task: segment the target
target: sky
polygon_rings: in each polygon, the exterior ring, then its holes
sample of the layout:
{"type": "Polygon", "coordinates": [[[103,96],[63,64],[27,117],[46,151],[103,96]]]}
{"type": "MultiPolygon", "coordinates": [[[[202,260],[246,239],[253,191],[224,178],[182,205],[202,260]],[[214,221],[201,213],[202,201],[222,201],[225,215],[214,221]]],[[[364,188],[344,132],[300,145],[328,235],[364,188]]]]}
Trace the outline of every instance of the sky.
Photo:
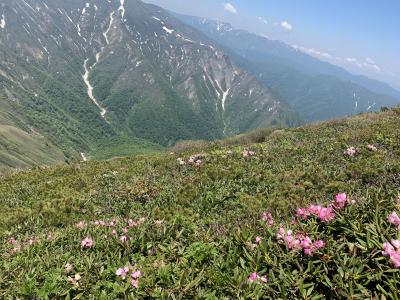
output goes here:
{"type": "Polygon", "coordinates": [[[236,29],[244,29],[271,39],[280,40],[295,47],[300,50],[318,58],[343,67],[355,74],[360,74],[386,82],[400,90],[400,0],[231,0],[227,1],[211,0],[145,0],[145,2],[152,3],[172,11],[189,15],[202,17],[231,23],[236,29]]]}

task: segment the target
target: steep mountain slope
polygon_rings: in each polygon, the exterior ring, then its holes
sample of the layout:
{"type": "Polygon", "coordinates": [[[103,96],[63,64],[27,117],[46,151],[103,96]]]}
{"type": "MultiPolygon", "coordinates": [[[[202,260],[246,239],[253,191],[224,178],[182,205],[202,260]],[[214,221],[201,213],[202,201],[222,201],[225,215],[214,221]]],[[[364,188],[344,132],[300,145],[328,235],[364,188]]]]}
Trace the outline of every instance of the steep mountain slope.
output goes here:
{"type": "Polygon", "coordinates": [[[209,39],[189,26],[185,25],[160,8],[134,0],[124,1],[112,0],[72,1],[50,0],[4,0],[1,5],[5,23],[0,29],[0,77],[2,100],[2,112],[8,116],[7,125],[15,126],[29,133],[29,128],[33,128],[63,150],[66,157],[76,156],[80,152],[89,152],[99,139],[121,136],[143,139],[168,146],[178,140],[195,138],[212,139],[270,124],[295,125],[299,123],[297,114],[286,104],[253,76],[235,65],[228,56],[209,39]]]}
{"type": "Polygon", "coordinates": [[[29,134],[18,128],[11,126],[0,125],[0,171],[4,168],[25,168],[33,165],[46,164],[60,164],[64,162],[64,156],[61,150],[56,147],[43,137],[39,135],[29,134]]]}
{"type": "Polygon", "coordinates": [[[270,130],[262,143],[222,147],[214,146],[181,153],[119,159],[102,162],[91,162],[18,172],[0,178],[0,299],[248,299],[396,299],[400,286],[400,269],[394,265],[396,251],[390,251],[390,242],[400,250],[398,229],[394,222],[400,222],[400,109],[379,113],[370,113],[293,129],[270,130]],[[320,212],[317,217],[304,208],[311,205],[320,212]]]}
{"type": "Polygon", "coordinates": [[[400,92],[383,83],[365,77],[353,75],[341,68],[319,60],[303,53],[281,42],[272,40],[244,31],[233,29],[229,24],[193,17],[176,15],[182,20],[217,41],[231,52],[232,57],[236,55],[235,61],[241,66],[256,74],[259,80],[270,86],[275,90],[298,111],[308,121],[322,120],[372,110],[378,110],[382,106],[392,106],[400,103],[400,92]]]}

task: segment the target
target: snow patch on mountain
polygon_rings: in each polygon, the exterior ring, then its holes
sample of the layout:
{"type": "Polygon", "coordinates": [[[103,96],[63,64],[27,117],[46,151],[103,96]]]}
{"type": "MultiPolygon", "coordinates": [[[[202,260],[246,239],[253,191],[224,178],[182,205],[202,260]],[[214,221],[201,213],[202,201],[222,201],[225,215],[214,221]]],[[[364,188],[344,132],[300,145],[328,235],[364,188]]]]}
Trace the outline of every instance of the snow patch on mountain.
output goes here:
{"type": "Polygon", "coordinates": [[[107,46],[109,43],[108,34],[111,29],[112,23],[113,25],[114,16],[115,12],[113,11],[110,15],[110,21],[109,25],[107,29],[103,34],[104,37],[106,41],[107,46]]]}
{"type": "Polygon", "coordinates": [[[122,20],[124,20],[125,12],[125,5],[124,7],[125,3],[125,0],[120,0],[120,8],[119,6],[118,11],[122,12],[121,13],[122,20]]]}
{"type": "Polygon", "coordinates": [[[1,29],[5,29],[6,23],[5,17],[3,13],[2,15],[2,19],[0,21],[0,27],[1,29]]]}
{"type": "Polygon", "coordinates": [[[87,93],[89,97],[100,110],[101,117],[105,119],[105,116],[107,112],[107,110],[101,106],[95,97],[93,93],[93,87],[90,82],[89,77],[90,73],[90,69],[91,69],[97,64],[97,60],[96,63],[94,65],[89,68],[87,64],[88,64],[89,59],[86,59],[84,62],[84,68],[85,72],[83,76],[82,76],[85,83],[87,87],[87,93]]]}
{"type": "Polygon", "coordinates": [[[169,34],[171,34],[175,31],[172,29],[170,29],[165,26],[164,25],[162,29],[168,33],[169,34]]]}

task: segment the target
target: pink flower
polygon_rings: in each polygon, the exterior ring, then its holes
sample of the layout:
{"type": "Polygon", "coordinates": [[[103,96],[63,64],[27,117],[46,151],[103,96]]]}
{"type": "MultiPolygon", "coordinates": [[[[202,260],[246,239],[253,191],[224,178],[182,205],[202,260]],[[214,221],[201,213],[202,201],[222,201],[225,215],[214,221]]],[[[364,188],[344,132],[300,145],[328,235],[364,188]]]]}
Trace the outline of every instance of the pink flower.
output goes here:
{"type": "Polygon", "coordinates": [[[123,236],[120,237],[120,241],[122,242],[126,242],[127,241],[127,237],[123,235],[123,236]]]}
{"type": "Polygon", "coordinates": [[[318,249],[324,248],[326,244],[323,240],[317,240],[314,244],[314,246],[318,249]]]}
{"type": "Polygon", "coordinates": [[[345,154],[351,157],[355,156],[356,152],[357,152],[355,147],[349,147],[345,152],[345,154]]]}
{"type": "Polygon", "coordinates": [[[391,240],[391,243],[396,249],[400,249],[400,240],[391,240]]]}
{"type": "Polygon", "coordinates": [[[132,287],[137,288],[138,288],[139,284],[139,279],[142,275],[143,274],[139,271],[133,271],[131,274],[131,278],[130,283],[132,287]]]}
{"type": "Polygon", "coordinates": [[[139,284],[139,280],[137,279],[131,279],[130,283],[133,288],[138,288],[139,284]]]}
{"type": "Polygon", "coordinates": [[[302,234],[296,234],[296,237],[294,237],[291,230],[286,231],[282,228],[279,228],[277,235],[278,241],[283,241],[286,245],[287,249],[292,250],[303,249],[305,255],[311,256],[316,251],[324,247],[325,247],[325,242],[321,240],[317,240],[317,241],[313,243],[310,237],[306,235],[302,234]]]}
{"type": "Polygon", "coordinates": [[[127,270],[126,272],[124,268],[118,268],[116,272],[116,275],[122,277],[120,278],[124,280],[126,277],[127,270]]]}
{"type": "Polygon", "coordinates": [[[84,248],[91,248],[93,245],[93,240],[89,237],[87,237],[81,241],[81,247],[84,248]]]}
{"type": "Polygon", "coordinates": [[[256,245],[257,244],[260,244],[262,240],[262,238],[258,236],[257,236],[255,240],[256,245]]]}
{"type": "Polygon", "coordinates": [[[312,256],[314,251],[312,250],[314,249],[309,248],[305,248],[304,250],[304,254],[308,256],[312,256]]]}
{"type": "Polygon", "coordinates": [[[67,279],[70,283],[76,286],[79,286],[79,282],[81,279],[80,273],[79,275],[78,273],[74,275],[74,277],[69,276],[67,279]]]}
{"type": "Polygon", "coordinates": [[[305,208],[298,208],[296,211],[296,217],[302,219],[307,220],[310,215],[311,214],[309,210],[305,208]]]}
{"type": "Polygon", "coordinates": [[[155,225],[160,226],[165,222],[162,220],[157,220],[153,223],[155,223],[155,225]]]}
{"type": "Polygon", "coordinates": [[[76,226],[78,229],[82,229],[86,228],[87,225],[84,221],[80,221],[80,222],[76,224],[76,226]]]}
{"type": "Polygon", "coordinates": [[[332,208],[328,207],[330,208],[323,208],[319,211],[318,216],[319,219],[324,222],[331,221],[335,218],[335,214],[332,209],[332,208]]]}
{"type": "Polygon", "coordinates": [[[392,240],[391,243],[384,243],[383,245],[383,249],[382,254],[385,256],[389,256],[391,262],[394,266],[396,268],[400,268],[400,240],[392,240]]]}
{"type": "Polygon", "coordinates": [[[250,274],[248,278],[248,282],[251,283],[259,281],[265,283],[269,282],[268,281],[268,279],[264,276],[260,276],[256,273],[258,272],[254,272],[250,274]]]}
{"type": "Polygon", "coordinates": [[[385,242],[387,243],[383,243],[383,249],[382,253],[384,256],[388,256],[393,252],[395,251],[394,247],[389,243],[385,242]]]}
{"type": "Polygon", "coordinates": [[[257,279],[257,275],[258,276],[256,272],[252,273],[251,273],[248,278],[248,280],[251,284],[253,282],[257,279]]]}
{"type": "Polygon", "coordinates": [[[131,219],[128,220],[128,226],[131,227],[135,227],[140,225],[144,223],[145,219],[146,218],[142,218],[136,221],[131,219]]]}
{"type": "Polygon", "coordinates": [[[367,144],[367,148],[371,151],[375,151],[374,152],[378,150],[376,146],[371,144],[369,144],[368,146],[367,144]]]}
{"type": "Polygon", "coordinates": [[[394,267],[399,268],[400,268],[400,253],[398,252],[394,253],[390,256],[390,258],[391,262],[393,263],[394,267]]]}
{"type": "Polygon", "coordinates": [[[13,245],[17,244],[17,240],[14,238],[12,237],[8,239],[8,243],[12,244],[13,245]]]}
{"type": "Polygon", "coordinates": [[[334,206],[339,209],[343,208],[348,200],[347,199],[347,195],[345,193],[341,193],[337,195],[335,201],[334,206]]]}
{"type": "Polygon", "coordinates": [[[68,273],[72,272],[73,268],[72,264],[68,263],[65,265],[65,272],[68,273]]]}
{"type": "Polygon", "coordinates": [[[276,238],[278,239],[276,240],[282,240],[284,237],[286,233],[286,230],[284,228],[280,227],[278,230],[276,238]]]}
{"type": "Polygon", "coordinates": [[[261,219],[266,222],[268,227],[272,227],[274,225],[274,221],[272,216],[271,213],[263,212],[261,216],[261,219]]]}
{"type": "Polygon", "coordinates": [[[396,225],[400,230],[400,218],[396,212],[394,210],[388,217],[389,224],[390,223],[396,225]]]}
{"type": "Polygon", "coordinates": [[[135,271],[131,273],[131,277],[135,279],[137,279],[141,277],[142,275],[141,271],[135,271]]]}
{"type": "Polygon", "coordinates": [[[303,247],[304,253],[305,255],[310,256],[311,256],[318,250],[325,247],[325,242],[321,240],[319,240],[311,244],[309,244],[305,247],[303,247]]]}
{"type": "Polygon", "coordinates": [[[252,151],[244,150],[243,152],[242,150],[242,155],[244,158],[256,156],[256,152],[252,151]]]}
{"type": "Polygon", "coordinates": [[[312,244],[312,239],[311,241],[310,237],[306,236],[301,242],[302,249],[303,248],[310,248],[312,244]]]}
{"type": "Polygon", "coordinates": [[[117,231],[116,230],[112,230],[112,236],[116,236],[117,235],[117,231]]]}
{"type": "Polygon", "coordinates": [[[127,228],[123,228],[122,231],[125,235],[126,234],[128,233],[128,229],[127,228]]]}
{"type": "Polygon", "coordinates": [[[301,242],[300,240],[295,238],[292,236],[292,232],[289,230],[284,237],[284,241],[288,249],[297,249],[301,247],[301,242]]]}
{"type": "Polygon", "coordinates": [[[309,212],[315,215],[318,215],[322,208],[320,205],[310,205],[308,209],[309,212]]]}
{"type": "Polygon", "coordinates": [[[12,254],[15,254],[21,251],[21,246],[20,245],[16,245],[11,251],[12,254]]]}

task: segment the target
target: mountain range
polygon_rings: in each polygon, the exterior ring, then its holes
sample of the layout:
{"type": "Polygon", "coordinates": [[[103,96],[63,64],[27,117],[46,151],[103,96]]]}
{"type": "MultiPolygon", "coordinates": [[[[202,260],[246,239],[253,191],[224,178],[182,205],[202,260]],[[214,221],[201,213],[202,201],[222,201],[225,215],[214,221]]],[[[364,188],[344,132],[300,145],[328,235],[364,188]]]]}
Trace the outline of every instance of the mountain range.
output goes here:
{"type": "MultiPolygon", "coordinates": [[[[4,17],[4,25],[0,30],[1,59],[0,68],[1,124],[23,132],[36,140],[44,138],[50,149],[60,149],[67,160],[90,151],[110,139],[121,137],[138,142],[147,141],[168,147],[181,139],[214,139],[260,127],[275,125],[290,126],[300,124],[300,119],[294,110],[253,75],[235,64],[226,53],[205,35],[178,20],[162,9],[137,0],[123,1],[98,0],[89,2],[52,0],[5,0],[1,5],[4,17]]],[[[17,157],[10,162],[8,145],[2,145],[2,164],[19,165],[17,157]]]]}
{"type": "Polygon", "coordinates": [[[280,42],[272,41],[247,32],[234,30],[230,25],[198,18],[179,16],[138,0],[93,0],[85,2],[74,0],[5,0],[1,2],[0,57],[0,167],[27,167],[40,164],[64,163],[79,159],[102,158],[160,150],[182,140],[196,139],[215,140],[261,127],[280,126],[296,126],[304,122],[331,118],[397,104],[397,92],[384,84],[361,77],[353,76],[340,69],[319,61],[280,42]]]}
{"type": "Polygon", "coordinates": [[[315,58],[299,50],[299,47],[293,46],[242,30],[236,30],[230,24],[201,18],[174,14],[181,20],[199,30],[217,42],[229,52],[234,60],[241,66],[256,75],[259,80],[273,89],[298,112],[307,121],[316,121],[329,119],[362,112],[379,110],[383,106],[391,106],[399,104],[400,92],[385,83],[370,79],[364,76],[354,75],[339,67],[315,58]]]}

